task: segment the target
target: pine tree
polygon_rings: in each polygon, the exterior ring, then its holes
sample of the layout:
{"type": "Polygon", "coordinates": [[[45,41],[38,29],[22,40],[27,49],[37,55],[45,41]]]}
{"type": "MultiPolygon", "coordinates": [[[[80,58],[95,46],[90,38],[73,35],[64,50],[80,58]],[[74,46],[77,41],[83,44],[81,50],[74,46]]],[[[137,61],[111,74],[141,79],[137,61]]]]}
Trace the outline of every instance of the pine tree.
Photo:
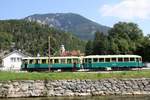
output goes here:
{"type": "Polygon", "coordinates": [[[85,55],[92,55],[93,49],[93,42],[90,40],[89,40],[86,45],[85,48],[85,55]]]}

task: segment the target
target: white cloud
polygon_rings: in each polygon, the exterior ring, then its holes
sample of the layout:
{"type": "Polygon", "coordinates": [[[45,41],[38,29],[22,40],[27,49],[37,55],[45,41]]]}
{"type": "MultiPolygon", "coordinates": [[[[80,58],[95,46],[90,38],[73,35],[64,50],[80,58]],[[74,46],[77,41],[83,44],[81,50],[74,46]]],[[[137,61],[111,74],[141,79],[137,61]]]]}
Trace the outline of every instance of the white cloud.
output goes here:
{"type": "Polygon", "coordinates": [[[106,4],[102,6],[100,10],[102,14],[102,16],[110,16],[117,17],[123,19],[136,19],[134,18],[143,19],[149,19],[150,17],[150,0],[122,0],[122,1],[118,3],[113,5],[110,4],[106,4]]]}

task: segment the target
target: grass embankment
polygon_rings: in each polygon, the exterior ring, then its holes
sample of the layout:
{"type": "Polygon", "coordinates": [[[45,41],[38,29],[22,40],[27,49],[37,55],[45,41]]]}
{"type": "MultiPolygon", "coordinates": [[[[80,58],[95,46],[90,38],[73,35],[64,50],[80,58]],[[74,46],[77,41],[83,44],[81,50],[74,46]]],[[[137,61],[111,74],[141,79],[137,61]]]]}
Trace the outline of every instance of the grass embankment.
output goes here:
{"type": "Polygon", "coordinates": [[[119,78],[117,79],[124,78],[150,78],[150,70],[145,70],[141,71],[130,71],[114,72],[105,73],[93,72],[57,72],[43,73],[45,72],[41,73],[36,72],[30,73],[24,73],[20,72],[22,73],[8,72],[0,72],[0,80],[63,80],[68,79],[66,80],[71,79],[91,79],[95,80],[96,79],[113,78],[119,78]]]}

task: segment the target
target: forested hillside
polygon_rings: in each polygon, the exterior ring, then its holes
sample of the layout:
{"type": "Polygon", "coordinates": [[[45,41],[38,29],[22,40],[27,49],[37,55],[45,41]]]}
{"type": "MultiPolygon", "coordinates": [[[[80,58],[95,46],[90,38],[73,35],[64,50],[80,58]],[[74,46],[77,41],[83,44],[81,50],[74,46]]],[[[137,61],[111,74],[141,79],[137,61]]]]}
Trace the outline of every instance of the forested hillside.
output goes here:
{"type": "Polygon", "coordinates": [[[39,25],[39,24],[35,22],[31,22],[22,20],[2,20],[4,21],[0,21],[0,50],[2,51],[14,48],[16,49],[20,49],[24,51],[28,52],[34,55],[35,55],[38,53],[40,53],[42,55],[46,55],[48,52],[48,36],[50,36],[51,48],[52,54],[57,54],[58,52],[58,50],[61,44],[64,44],[67,50],[79,50],[83,51],[84,49],[85,42],[72,35],[71,33],[68,33],[51,28],[45,25],[39,25]]]}

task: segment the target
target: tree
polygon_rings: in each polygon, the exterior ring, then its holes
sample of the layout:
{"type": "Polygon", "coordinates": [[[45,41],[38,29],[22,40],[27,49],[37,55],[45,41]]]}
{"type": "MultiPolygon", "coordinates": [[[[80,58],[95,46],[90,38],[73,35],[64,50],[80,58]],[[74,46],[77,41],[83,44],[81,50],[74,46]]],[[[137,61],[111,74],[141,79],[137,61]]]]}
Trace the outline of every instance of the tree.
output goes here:
{"type": "Polygon", "coordinates": [[[101,55],[109,53],[108,52],[108,44],[109,44],[107,36],[102,33],[101,33],[97,31],[95,34],[95,37],[93,43],[93,54],[97,55],[101,55]]]}
{"type": "Polygon", "coordinates": [[[110,38],[109,42],[110,46],[109,49],[110,53],[108,54],[119,54],[119,49],[117,43],[115,43],[115,40],[117,39],[110,38]]]}
{"type": "Polygon", "coordinates": [[[137,48],[142,46],[141,43],[142,45],[143,37],[144,39],[143,33],[141,29],[139,29],[138,25],[134,23],[120,22],[118,23],[117,23],[113,26],[114,27],[110,29],[109,33],[109,37],[110,39],[113,38],[112,43],[115,47],[111,47],[114,49],[111,49],[114,54],[124,54],[131,53],[135,52],[137,48]]]}
{"type": "Polygon", "coordinates": [[[4,32],[0,32],[0,50],[4,50],[8,49],[11,45],[12,39],[12,35],[8,33],[4,32]]]}
{"type": "Polygon", "coordinates": [[[149,62],[150,60],[150,38],[147,34],[147,36],[145,36],[143,42],[142,41],[142,46],[137,48],[137,51],[136,49],[135,54],[141,55],[143,58],[144,63],[145,62],[149,62]]]}
{"type": "Polygon", "coordinates": [[[93,42],[90,40],[89,40],[86,45],[85,48],[85,55],[92,55],[93,49],[93,42]]]}

